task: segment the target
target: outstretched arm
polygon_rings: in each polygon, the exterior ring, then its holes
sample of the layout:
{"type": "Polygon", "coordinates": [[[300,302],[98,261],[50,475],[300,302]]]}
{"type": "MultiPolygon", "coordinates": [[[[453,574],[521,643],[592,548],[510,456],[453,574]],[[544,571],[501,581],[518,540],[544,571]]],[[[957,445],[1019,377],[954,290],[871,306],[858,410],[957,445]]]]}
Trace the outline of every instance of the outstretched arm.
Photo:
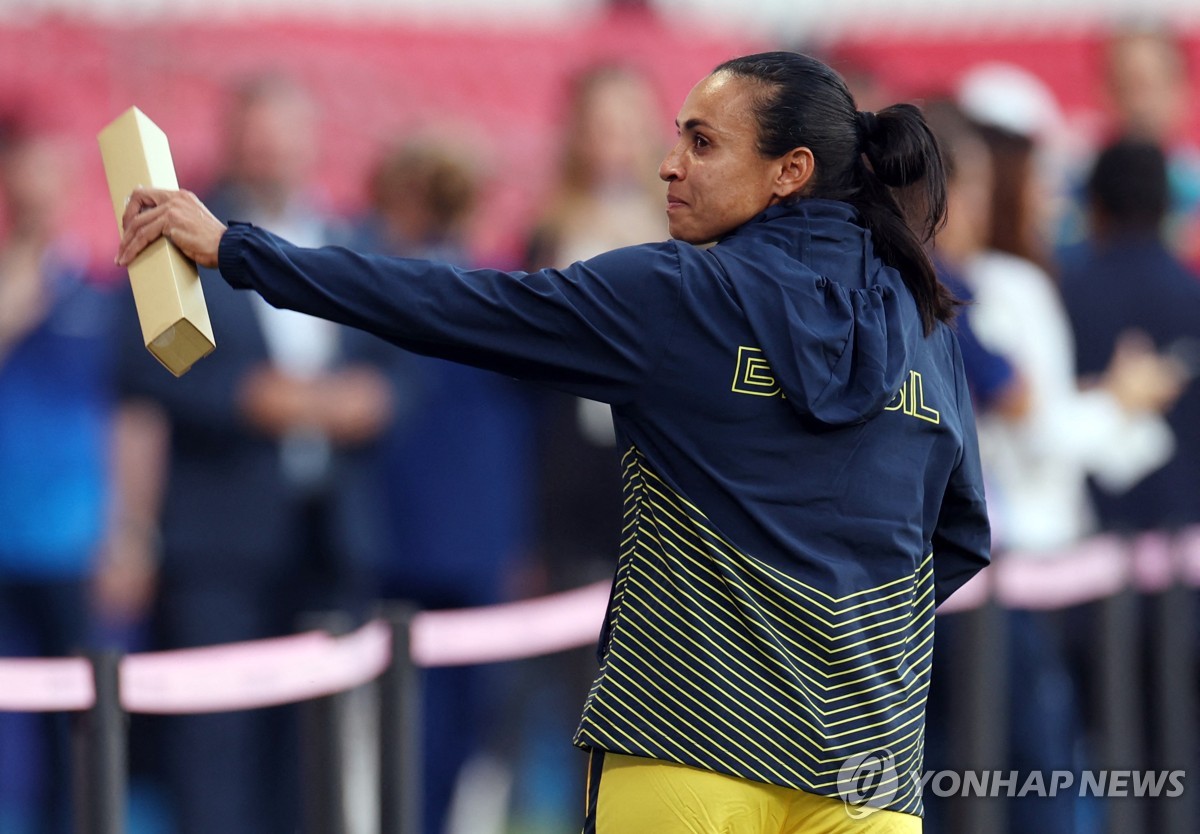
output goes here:
{"type": "Polygon", "coordinates": [[[611,404],[633,401],[649,378],[664,353],[682,298],[682,259],[685,253],[699,264],[707,258],[677,243],[649,244],[610,252],[561,270],[548,269],[530,273],[483,269],[467,270],[435,261],[363,255],[341,247],[310,249],[295,246],[263,230],[237,223],[227,230],[191,193],[138,189],[132,196],[124,218],[126,226],[118,261],[127,263],[164,232],[197,263],[217,265],[224,279],[235,288],[255,290],[272,304],[362,329],[409,350],[503,373],[611,404]]]}

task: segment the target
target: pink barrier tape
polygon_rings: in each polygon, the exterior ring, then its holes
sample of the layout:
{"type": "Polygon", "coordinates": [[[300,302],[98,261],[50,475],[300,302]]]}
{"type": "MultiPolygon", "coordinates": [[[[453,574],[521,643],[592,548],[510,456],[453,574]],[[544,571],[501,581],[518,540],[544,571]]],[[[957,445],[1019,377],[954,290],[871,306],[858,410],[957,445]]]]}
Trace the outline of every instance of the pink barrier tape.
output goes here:
{"type": "Polygon", "coordinates": [[[975,575],[957,590],[936,609],[939,614],[955,613],[976,608],[984,604],[991,594],[990,580],[992,575],[990,570],[986,570],[975,575]]]}
{"type": "MultiPolygon", "coordinates": [[[[309,632],[280,638],[176,651],[127,655],[121,662],[121,701],[126,710],[139,713],[199,713],[266,707],[327,696],[362,685],[378,677],[390,664],[391,632],[389,624],[377,619],[345,637],[309,632]]],[[[1178,583],[1200,588],[1200,526],[1172,534],[1148,533],[1131,540],[1099,535],[1051,555],[1001,554],[992,566],[969,581],[939,608],[940,614],[971,610],[992,599],[1007,607],[1033,609],[1061,608],[1102,599],[1129,587],[1155,594],[1178,583]]],[[[609,582],[598,582],[581,588],[542,598],[479,608],[420,612],[414,617],[411,629],[411,657],[421,667],[479,664],[521,659],[590,645],[597,641],[610,590],[609,582]]],[[[0,659],[0,711],[68,711],[90,709],[96,700],[90,663],[82,658],[57,659],[0,659]]]]}
{"type": "Polygon", "coordinates": [[[939,607],[939,613],[954,613],[980,606],[992,595],[1002,606],[1035,610],[1063,608],[1103,599],[1129,587],[1148,594],[1160,593],[1177,583],[1200,588],[1200,527],[1190,527],[1175,533],[1152,532],[1139,535],[1131,540],[1109,535],[1092,537],[1052,554],[1028,554],[1016,551],[999,554],[991,567],[977,575],[939,607]]]}
{"type": "Polygon", "coordinates": [[[1174,582],[1178,573],[1175,562],[1175,555],[1172,550],[1173,544],[1169,535],[1157,533],[1145,533],[1134,540],[1133,547],[1134,557],[1131,561],[1131,576],[1133,586],[1143,593],[1159,593],[1170,587],[1174,582]]]}
{"type": "Polygon", "coordinates": [[[1177,536],[1178,557],[1180,572],[1184,584],[1194,587],[1200,587],[1200,527],[1194,527],[1184,531],[1177,536]]]}
{"type": "Polygon", "coordinates": [[[390,662],[390,631],[385,623],[374,620],[350,635],[335,637],[317,631],[287,637],[194,649],[129,655],[121,661],[121,701],[129,712],[166,714],[214,712],[265,707],[323,697],[369,682],[380,675],[390,662]]]}
{"type": "Polygon", "coordinates": [[[85,658],[58,658],[54,659],[0,659],[0,711],[26,712],[77,711],[90,709],[95,704],[95,688],[91,664],[85,658]]]}
{"type": "Polygon", "coordinates": [[[413,619],[410,654],[417,665],[424,667],[477,664],[532,657],[593,644],[598,639],[610,591],[610,583],[602,581],[574,590],[537,599],[479,608],[422,612],[413,619]]]}
{"type": "Polygon", "coordinates": [[[1099,536],[1078,543],[1052,556],[1027,556],[1018,552],[1003,553],[993,567],[993,585],[998,601],[1006,607],[1044,610],[1067,607],[1113,595],[1128,583],[1130,569],[1129,549],[1126,543],[1115,537],[1099,536]]]}

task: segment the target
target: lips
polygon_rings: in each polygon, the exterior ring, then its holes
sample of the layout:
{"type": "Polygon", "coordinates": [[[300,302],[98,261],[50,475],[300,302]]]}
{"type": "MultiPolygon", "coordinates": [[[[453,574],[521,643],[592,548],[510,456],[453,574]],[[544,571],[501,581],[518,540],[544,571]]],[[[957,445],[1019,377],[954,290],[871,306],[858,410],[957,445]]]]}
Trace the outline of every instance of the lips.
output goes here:
{"type": "Polygon", "coordinates": [[[668,194],[667,199],[667,209],[668,211],[686,206],[687,203],[676,196],[668,194]]]}

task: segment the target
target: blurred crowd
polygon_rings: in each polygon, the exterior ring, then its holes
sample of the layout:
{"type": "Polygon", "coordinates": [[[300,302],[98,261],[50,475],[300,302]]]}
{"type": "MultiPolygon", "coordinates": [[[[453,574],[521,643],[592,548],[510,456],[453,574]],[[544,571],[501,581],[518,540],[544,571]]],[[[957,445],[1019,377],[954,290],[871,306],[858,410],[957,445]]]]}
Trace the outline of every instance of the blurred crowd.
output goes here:
{"type": "MultiPolygon", "coordinates": [[[[611,574],[619,538],[618,457],[607,406],[535,389],[465,366],[409,355],[355,331],[274,308],[210,275],[203,282],[218,349],[177,380],[147,354],[124,276],[96,272],[63,224],[59,199],[73,163],[55,139],[12,118],[0,126],[0,656],[60,656],[103,645],[133,650],[186,648],[293,633],[312,612],[338,610],[361,622],[379,599],[404,599],[428,609],[475,606],[571,588],[611,574]]],[[[945,149],[950,185],[948,222],[930,245],[944,279],[964,301],[958,331],[977,414],[998,558],[1050,559],[1073,542],[1100,531],[1173,530],[1200,522],[1200,150],[1181,118],[1200,96],[1188,86],[1187,56],[1166,32],[1141,28],[1112,34],[1103,57],[1109,121],[1082,149],[1045,81],[1012,64],[978,64],[938,89],[890,89],[884,68],[831,52],[865,109],[918,99],[945,149]]],[[[303,245],[341,244],[382,254],[478,263],[472,237],[485,171],[459,136],[432,131],[397,137],[378,149],[362,215],[339,216],[315,186],[319,110],[298,79],[270,71],[247,78],[226,96],[222,175],[200,195],[221,219],[253,222],[303,245]]],[[[569,748],[570,731],[595,669],[585,650],[510,667],[437,669],[425,673],[425,834],[564,831],[577,829],[583,758],[569,748]],[[482,822],[477,807],[490,795],[497,813],[482,822]]],[[[528,229],[523,269],[551,268],[667,234],[658,164],[670,138],[673,107],[633,63],[593,65],[566,84],[557,166],[528,229]]],[[[294,709],[275,709],[132,721],[134,782],[148,795],[143,832],[282,834],[297,830],[300,803],[294,709]]],[[[1028,612],[1008,612],[1013,720],[1012,767],[1076,770],[1087,764],[1086,687],[1061,622],[1028,612]]],[[[0,834],[68,831],[67,742],[63,717],[0,713],[0,834]]],[[[1103,813],[1044,800],[1009,816],[1014,833],[1102,831],[1103,813]]],[[[945,695],[936,679],[930,705],[929,757],[937,761],[945,695]]],[[[942,617],[938,644],[952,645],[957,621],[942,617]]],[[[926,831],[950,831],[933,802],[926,831]]]]}

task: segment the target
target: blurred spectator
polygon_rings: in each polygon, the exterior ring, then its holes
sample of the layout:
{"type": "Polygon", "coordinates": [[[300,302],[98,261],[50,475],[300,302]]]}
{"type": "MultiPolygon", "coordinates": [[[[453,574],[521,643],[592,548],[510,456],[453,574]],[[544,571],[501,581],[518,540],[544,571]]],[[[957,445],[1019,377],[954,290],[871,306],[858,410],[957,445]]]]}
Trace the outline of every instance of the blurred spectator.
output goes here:
{"type": "MultiPolygon", "coordinates": [[[[1017,133],[994,126],[986,130],[968,122],[951,145],[959,160],[970,163],[955,172],[955,179],[967,178],[972,189],[972,232],[961,252],[964,277],[977,302],[967,313],[984,345],[1006,357],[1013,365],[1023,385],[1020,410],[985,409],[977,415],[996,557],[1004,559],[1013,548],[1035,546],[1039,520],[1018,509],[1026,479],[1035,479],[1049,470],[1061,482],[1076,476],[1071,466],[1038,450],[1032,442],[1038,421],[1045,421],[1047,410],[1057,407],[1050,393],[1055,390],[1032,364],[1066,347],[1054,340],[1054,291],[1049,278],[1030,260],[1016,253],[1032,254],[1037,244],[1029,219],[1034,205],[1031,141],[1017,133]],[[1041,351],[1024,354],[994,319],[1011,320],[1020,308],[1016,296],[1029,294],[1031,340],[1052,339],[1041,351]],[[1016,461],[1003,460],[1010,453],[1018,456],[1016,461]]],[[[1008,683],[1004,766],[1022,771],[1075,771],[1076,719],[1077,700],[1061,647],[1036,613],[1005,610],[1003,617],[1008,683]]],[[[1023,834],[1069,834],[1075,830],[1074,799],[1065,795],[1060,798],[1017,799],[1008,804],[1007,831],[1023,834]]],[[[1059,489],[1030,498],[1057,502],[1045,512],[1078,518],[1085,512],[1072,504],[1070,492],[1059,489]]],[[[1074,392],[1074,379],[1065,367],[1066,377],[1057,379],[1058,386],[1074,392]]],[[[1072,528],[1062,539],[1045,547],[1066,545],[1080,529],[1072,528]]]]}
{"type": "MultiPolygon", "coordinates": [[[[947,157],[950,201],[947,223],[936,243],[943,258],[958,265],[976,303],[966,309],[966,319],[985,346],[1009,359],[1024,384],[1024,396],[1010,400],[1009,407],[980,409],[977,418],[997,557],[1051,555],[1093,529],[1084,481],[1086,471],[1119,472],[1127,483],[1161,463],[1169,448],[1169,436],[1152,415],[1175,395],[1174,379],[1152,352],[1132,354],[1109,369],[1108,387],[1084,394],[1076,385],[1069,325],[1050,277],[1031,261],[1018,255],[1036,245],[1028,234],[1032,189],[1024,179],[1033,176],[1033,139],[995,125],[982,129],[945,102],[930,112],[930,121],[947,157]],[[1139,400],[1125,388],[1143,377],[1148,386],[1139,400]],[[1144,448],[1124,448],[1143,434],[1144,448]]],[[[1078,701],[1061,640],[1045,616],[1032,612],[1010,610],[1004,614],[1008,664],[1007,766],[1023,772],[1075,771],[1079,734],[1078,701]]],[[[1078,810],[1071,796],[1017,800],[1007,803],[1009,830],[1023,834],[1075,831],[1078,810]]],[[[929,807],[930,831],[944,830],[946,810],[935,800],[929,807]]],[[[955,620],[945,621],[941,637],[957,639],[955,620]]],[[[935,706],[948,696],[936,686],[930,700],[935,706]]]]}
{"type": "Polygon", "coordinates": [[[994,60],[969,68],[957,82],[957,103],[986,141],[994,170],[1004,173],[997,188],[991,189],[994,206],[989,212],[988,247],[1036,264],[1043,272],[1053,273],[1052,251],[1056,232],[1064,212],[1068,211],[1070,182],[1066,145],[1070,140],[1065,129],[1065,119],[1050,88],[1038,76],[1014,64],[994,60]]]}
{"type": "MultiPolygon", "coordinates": [[[[1006,357],[981,345],[971,325],[975,309],[973,294],[964,277],[967,266],[986,244],[989,234],[991,210],[991,175],[989,151],[977,131],[951,100],[938,98],[925,104],[925,116],[941,147],[947,179],[947,211],[945,225],[937,232],[933,253],[940,280],[965,303],[959,311],[955,326],[977,421],[985,414],[998,414],[1002,419],[1021,420],[1029,409],[1028,385],[1006,357]]],[[[948,674],[944,670],[969,668],[958,663],[971,639],[970,619],[978,614],[939,615],[927,712],[929,716],[926,739],[926,771],[974,767],[999,768],[1004,762],[967,759],[967,744],[954,725],[955,704],[968,687],[961,674],[948,674]]],[[[967,829],[969,820],[967,811],[959,801],[926,792],[924,831],[933,834],[967,829]]],[[[985,486],[990,497],[993,488],[985,468],[985,486]]],[[[993,518],[993,538],[1001,537],[993,518]]]]}
{"type": "Polygon", "coordinates": [[[531,238],[528,257],[531,264],[565,264],[589,257],[611,248],[665,238],[666,230],[663,189],[656,173],[665,148],[655,93],[648,78],[628,65],[603,65],[583,71],[571,84],[558,178],[531,238]]]}
{"type": "MultiPolygon", "coordinates": [[[[1063,254],[1062,291],[1078,346],[1076,370],[1086,378],[1104,372],[1130,331],[1177,360],[1190,379],[1180,398],[1165,415],[1175,435],[1176,451],[1167,464],[1124,492],[1092,478],[1092,495],[1102,528],[1119,532],[1173,529],[1200,521],[1200,387],[1194,380],[1200,369],[1200,282],[1167,247],[1163,226],[1169,202],[1166,158],[1158,144],[1141,139],[1125,138],[1108,145],[1098,156],[1087,183],[1090,225],[1089,239],[1063,254]]],[[[1138,652],[1127,672],[1130,688],[1150,690],[1154,667],[1176,666],[1181,658],[1166,655],[1158,631],[1138,629],[1138,652]]],[[[1140,743],[1149,763],[1163,764],[1171,754],[1153,727],[1156,720],[1149,709],[1130,722],[1145,729],[1140,743]]],[[[1142,623],[1162,617],[1162,598],[1151,595],[1140,598],[1142,623]]],[[[1154,804],[1146,809],[1150,817],[1148,830],[1165,830],[1164,809],[1154,804]]],[[[1169,626],[1195,636],[1194,626],[1177,620],[1169,626]]]]}
{"type": "Polygon", "coordinates": [[[954,324],[963,358],[964,369],[977,415],[995,410],[1009,419],[1021,419],[1028,407],[1027,386],[1007,358],[986,348],[979,341],[971,324],[974,296],[964,277],[965,269],[987,240],[991,215],[990,160],[986,146],[953,102],[938,99],[925,106],[926,117],[942,147],[947,180],[947,220],[937,234],[933,257],[940,279],[964,304],[954,324]]]}
{"type": "MultiPolygon", "coordinates": [[[[120,383],[127,409],[153,403],[169,420],[170,440],[165,484],[140,486],[143,493],[161,492],[161,518],[143,517],[135,527],[150,532],[161,521],[162,554],[154,621],[162,648],[182,648],[280,635],[296,631],[301,612],[336,609],[360,613],[373,594],[367,571],[383,545],[382,517],[373,465],[379,441],[391,423],[398,395],[390,374],[399,352],[365,334],[271,307],[254,296],[234,292],[217,279],[203,282],[217,343],[216,351],[177,380],[155,363],[141,345],[131,303],[127,305],[120,383]]],[[[164,725],[164,765],[181,834],[293,832],[299,799],[290,709],[179,717],[164,725]]],[[[262,223],[305,245],[336,241],[337,226],[307,184],[316,158],[314,105],[301,88],[284,76],[261,76],[236,91],[227,126],[228,172],[208,204],[224,219],[262,223]]],[[[118,470],[118,483],[129,485],[137,480],[118,470]]],[[[144,514],[147,506],[129,501],[125,505],[144,514]]]]}
{"type": "MultiPolygon", "coordinates": [[[[666,150],[659,106],[650,79],[629,65],[599,65],[584,70],[570,82],[558,175],[528,246],[527,268],[560,267],[618,247],[667,238],[665,190],[656,173],[666,150]]],[[[547,391],[540,404],[537,433],[539,445],[537,556],[545,575],[540,591],[575,587],[612,574],[620,532],[613,520],[621,516],[619,460],[609,406],[547,391]]],[[[585,652],[534,663],[543,667],[526,705],[536,723],[521,758],[528,763],[529,797],[517,796],[517,805],[526,804],[527,824],[554,830],[576,816],[575,787],[583,777],[581,760],[560,743],[577,723],[577,707],[594,678],[595,661],[585,652]]]]}
{"type": "MultiPolygon", "coordinates": [[[[383,492],[393,543],[379,571],[385,597],[413,602],[425,609],[472,607],[500,602],[512,590],[514,575],[531,546],[533,503],[533,401],[530,393],[509,378],[443,360],[413,356],[407,366],[410,376],[405,417],[389,435],[383,454],[383,492]]],[[[469,164],[471,154],[433,136],[410,140],[385,153],[371,181],[372,211],[361,227],[355,248],[470,265],[465,228],[476,202],[480,173],[469,164]]],[[[447,667],[424,672],[424,832],[431,834],[446,832],[454,790],[464,764],[482,750],[498,712],[490,708],[500,691],[492,668],[447,667]]],[[[460,807],[485,800],[479,784],[461,795],[460,807]]]]}
{"type": "Polygon", "coordinates": [[[1124,492],[1095,481],[1093,493],[1102,526],[1111,530],[1142,530],[1200,523],[1200,385],[1193,380],[1200,371],[1200,282],[1167,248],[1163,235],[1163,222],[1169,204],[1167,164],[1162,150],[1152,142],[1130,138],[1111,143],[1099,156],[1088,180],[1091,234],[1086,242],[1065,255],[1062,267],[1062,290],[1077,345],[1076,368],[1084,377],[1102,374],[1120,348],[1122,335],[1131,329],[1142,333],[1155,347],[1182,362],[1192,380],[1166,416],[1177,440],[1175,454],[1167,464],[1124,492]]]}
{"type": "MultiPolygon", "coordinates": [[[[979,417],[981,455],[993,489],[989,510],[995,513],[1000,546],[1027,554],[1050,553],[1094,530],[1094,518],[1084,479],[1088,472],[1123,490],[1165,462],[1171,451],[1170,431],[1158,416],[1179,394],[1179,380],[1173,366],[1133,340],[1125,342],[1097,386],[1084,392],[1077,383],[1074,368],[1074,345],[1070,325],[1052,277],[1037,263],[1044,258],[1031,216],[1037,213],[1036,134],[1017,132],[1016,125],[992,118],[977,129],[991,164],[981,175],[991,194],[985,241],[966,263],[964,275],[978,302],[971,312],[972,326],[984,345],[1009,358],[1026,382],[1030,396],[1028,412],[1018,421],[996,414],[979,417]]],[[[969,114],[977,121],[1002,110],[976,98],[969,114]]]]}
{"type": "MultiPolygon", "coordinates": [[[[1186,131],[1194,105],[1194,96],[1190,88],[1188,58],[1182,43],[1167,28],[1142,25],[1116,29],[1104,44],[1102,71],[1111,120],[1100,144],[1105,144],[1119,137],[1135,138],[1154,143],[1163,148],[1167,159],[1168,181],[1168,199],[1164,231],[1169,247],[1180,257],[1192,264],[1200,263],[1200,149],[1186,131]]],[[[1087,233],[1087,199],[1081,182],[1076,195],[1078,206],[1063,243],[1078,243],[1087,233]]]]}
{"type": "MultiPolygon", "coordinates": [[[[531,269],[566,265],[618,247],[666,238],[665,193],[656,173],[664,148],[658,126],[660,112],[648,79],[628,66],[603,65],[585,71],[572,81],[558,180],[530,240],[526,266],[531,269]]],[[[554,585],[573,585],[583,578],[595,578],[595,571],[611,572],[617,529],[600,534],[619,513],[621,498],[611,419],[607,406],[560,395],[551,395],[539,431],[542,461],[538,550],[555,575],[554,585]]]]}
{"type": "MultiPolygon", "coordinates": [[[[91,637],[89,586],[96,576],[107,511],[106,470],[111,309],[110,299],[89,278],[80,251],[62,234],[61,195],[69,190],[71,169],[68,151],[51,137],[25,132],[15,125],[0,125],[0,194],[7,223],[0,236],[0,656],[63,656],[88,648],[91,637]]],[[[0,713],[0,832],[15,834],[67,831],[69,799],[65,716],[0,713]]]]}

